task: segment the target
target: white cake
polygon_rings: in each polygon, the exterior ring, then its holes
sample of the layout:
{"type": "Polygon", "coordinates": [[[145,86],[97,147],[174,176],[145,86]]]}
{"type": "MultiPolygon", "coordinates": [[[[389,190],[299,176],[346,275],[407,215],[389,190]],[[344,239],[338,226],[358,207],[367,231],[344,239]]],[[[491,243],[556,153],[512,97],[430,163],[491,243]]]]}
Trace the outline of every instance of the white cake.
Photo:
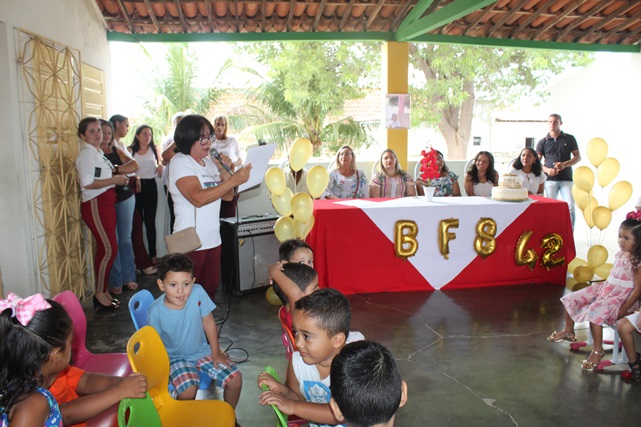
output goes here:
{"type": "Polygon", "coordinates": [[[514,174],[505,174],[499,180],[499,186],[492,188],[491,198],[495,200],[504,201],[522,201],[528,199],[528,189],[523,188],[521,178],[514,174]]]}

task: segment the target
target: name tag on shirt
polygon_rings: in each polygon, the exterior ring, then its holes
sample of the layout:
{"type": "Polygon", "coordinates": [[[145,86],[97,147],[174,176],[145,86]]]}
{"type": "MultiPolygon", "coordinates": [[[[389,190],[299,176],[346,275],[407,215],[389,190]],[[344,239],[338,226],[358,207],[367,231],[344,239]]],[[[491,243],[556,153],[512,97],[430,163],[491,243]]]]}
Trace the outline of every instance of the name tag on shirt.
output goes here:
{"type": "Polygon", "coordinates": [[[101,175],[101,168],[97,167],[95,167],[94,176],[94,178],[99,178],[101,175]]]}

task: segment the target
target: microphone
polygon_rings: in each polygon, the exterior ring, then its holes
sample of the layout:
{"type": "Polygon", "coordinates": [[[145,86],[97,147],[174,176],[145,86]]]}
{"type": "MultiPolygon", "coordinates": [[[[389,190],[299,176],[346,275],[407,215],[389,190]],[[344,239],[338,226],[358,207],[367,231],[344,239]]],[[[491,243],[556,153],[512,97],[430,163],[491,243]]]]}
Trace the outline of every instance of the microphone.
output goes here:
{"type": "Polygon", "coordinates": [[[220,156],[219,151],[218,153],[217,149],[212,147],[209,152],[211,156],[215,158],[230,175],[233,175],[234,173],[223,161],[220,156]]]}

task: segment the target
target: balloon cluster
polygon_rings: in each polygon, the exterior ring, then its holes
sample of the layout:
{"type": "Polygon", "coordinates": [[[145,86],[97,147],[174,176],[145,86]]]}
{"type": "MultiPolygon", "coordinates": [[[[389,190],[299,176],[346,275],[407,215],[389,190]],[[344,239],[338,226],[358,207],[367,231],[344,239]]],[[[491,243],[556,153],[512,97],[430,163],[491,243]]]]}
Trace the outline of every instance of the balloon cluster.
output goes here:
{"type": "MultiPolygon", "coordinates": [[[[582,210],[585,221],[590,229],[597,228],[602,231],[609,226],[612,218],[612,212],[624,205],[632,195],[632,185],[627,181],[619,181],[613,184],[609,189],[607,205],[600,205],[594,194],[595,177],[603,194],[606,186],[610,185],[619,173],[620,167],[618,160],[612,157],[607,157],[608,147],[606,141],[601,138],[592,138],[587,145],[587,153],[589,161],[596,169],[596,175],[589,166],[581,166],[574,171],[574,184],[572,188],[572,194],[577,207],[582,210]]],[[[568,266],[568,271],[572,271],[574,279],[568,279],[568,286],[575,290],[584,287],[593,277],[595,273],[602,278],[607,278],[612,267],[611,263],[606,263],[608,256],[608,250],[600,244],[592,245],[590,240],[590,248],[588,252],[588,261],[576,257],[568,266]]]]}
{"type": "MultiPolygon", "coordinates": [[[[307,173],[306,182],[309,193],[301,192],[294,194],[286,185],[286,177],[284,171],[276,167],[269,168],[265,175],[265,181],[268,189],[271,193],[271,200],[275,210],[282,216],[275,222],[275,236],[281,242],[295,238],[304,239],[311,230],[314,224],[313,207],[313,198],[318,198],[325,190],[329,181],[329,176],[326,168],[319,166],[314,166],[307,173]]],[[[312,155],[313,149],[311,141],[306,138],[297,138],[292,144],[289,153],[289,166],[295,172],[300,171],[306,164],[312,155]]]]}

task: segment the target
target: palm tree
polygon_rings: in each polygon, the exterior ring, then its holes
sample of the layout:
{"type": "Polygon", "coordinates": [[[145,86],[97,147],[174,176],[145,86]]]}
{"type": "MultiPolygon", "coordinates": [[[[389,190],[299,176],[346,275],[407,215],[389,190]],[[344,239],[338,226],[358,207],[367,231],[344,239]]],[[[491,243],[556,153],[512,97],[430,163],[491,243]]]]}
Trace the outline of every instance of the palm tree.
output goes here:
{"type": "MultiPolygon", "coordinates": [[[[227,90],[214,83],[208,88],[201,88],[194,85],[198,70],[197,66],[198,58],[195,52],[191,51],[187,43],[172,43],[168,47],[165,57],[165,63],[160,66],[155,63],[143,45],[144,54],[149,58],[153,72],[148,74],[156,76],[150,83],[152,94],[144,103],[145,113],[140,119],[157,131],[169,132],[172,127],[171,119],[174,114],[181,111],[205,114],[227,90]]],[[[227,60],[218,71],[214,78],[214,82],[220,81],[222,76],[230,69],[231,60],[227,60]]]]}

